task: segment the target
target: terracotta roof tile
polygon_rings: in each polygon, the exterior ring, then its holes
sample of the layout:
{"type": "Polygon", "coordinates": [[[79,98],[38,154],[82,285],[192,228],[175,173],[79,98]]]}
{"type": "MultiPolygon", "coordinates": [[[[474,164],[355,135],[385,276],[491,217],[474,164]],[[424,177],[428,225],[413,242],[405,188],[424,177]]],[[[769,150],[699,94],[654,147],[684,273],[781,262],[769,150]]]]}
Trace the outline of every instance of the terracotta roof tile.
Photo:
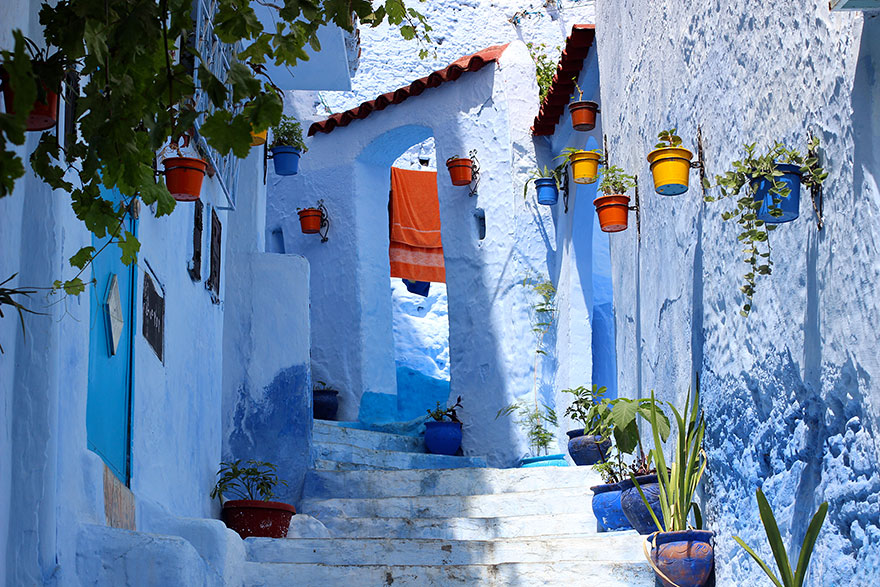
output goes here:
{"type": "Polygon", "coordinates": [[[551,87],[541,106],[532,126],[533,135],[540,136],[552,135],[558,122],[566,107],[575,88],[571,78],[578,74],[583,68],[583,63],[594,41],[595,35],[595,25],[574,25],[561,56],[551,87]]]}
{"type": "Polygon", "coordinates": [[[445,68],[434,72],[409,84],[393,92],[382,94],[375,99],[361,104],[357,107],[341,113],[332,115],[325,120],[313,123],[308,129],[308,136],[312,136],[320,132],[327,133],[340,126],[346,126],[354,120],[365,118],[374,111],[381,110],[393,104],[398,104],[410,97],[422,94],[426,89],[436,87],[445,82],[457,80],[463,73],[477,71],[487,64],[496,61],[509,45],[505,44],[489,47],[477,53],[460,58],[445,68]]]}

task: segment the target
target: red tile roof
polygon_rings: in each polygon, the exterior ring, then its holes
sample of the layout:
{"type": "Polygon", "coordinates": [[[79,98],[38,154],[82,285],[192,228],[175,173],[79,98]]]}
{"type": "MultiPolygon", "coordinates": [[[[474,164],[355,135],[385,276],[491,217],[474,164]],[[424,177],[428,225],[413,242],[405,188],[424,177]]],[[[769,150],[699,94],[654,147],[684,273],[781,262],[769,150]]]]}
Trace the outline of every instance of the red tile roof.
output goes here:
{"type": "Polygon", "coordinates": [[[308,129],[308,136],[312,136],[320,132],[327,133],[338,127],[346,126],[354,120],[365,118],[373,112],[384,109],[389,105],[398,104],[410,97],[420,95],[425,89],[436,87],[445,82],[457,80],[463,73],[477,71],[487,64],[497,61],[508,45],[504,44],[489,47],[477,53],[460,58],[445,68],[434,72],[426,77],[421,78],[398,90],[380,95],[376,99],[363,103],[357,107],[342,113],[332,115],[325,120],[313,123],[308,129]]]}
{"type": "Polygon", "coordinates": [[[552,135],[575,89],[572,78],[578,76],[582,69],[584,61],[594,41],[595,35],[595,25],[574,25],[561,56],[550,90],[542,103],[538,114],[535,118],[532,128],[533,135],[538,136],[552,135]]]}

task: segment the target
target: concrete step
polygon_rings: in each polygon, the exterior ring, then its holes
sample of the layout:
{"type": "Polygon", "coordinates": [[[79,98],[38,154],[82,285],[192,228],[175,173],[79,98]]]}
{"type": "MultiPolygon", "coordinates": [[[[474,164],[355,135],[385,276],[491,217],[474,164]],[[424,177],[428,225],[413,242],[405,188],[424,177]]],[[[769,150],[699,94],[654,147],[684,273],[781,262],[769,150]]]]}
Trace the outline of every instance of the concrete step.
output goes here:
{"type": "Polygon", "coordinates": [[[364,448],[372,449],[422,453],[426,452],[422,435],[416,437],[352,428],[316,419],[313,426],[313,442],[322,442],[343,443],[364,448]]]}
{"type": "Polygon", "coordinates": [[[647,562],[623,561],[573,561],[560,562],[548,561],[537,563],[474,564],[455,566],[430,566],[420,565],[404,566],[376,565],[336,566],[320,564],[246,563],[243,584],[247,587],[276,587],[280,585],[295,585],[305,587],[348,586],[443,587],[454,585],[492,587],[580,585],[610,587],[654,587],[654,575],[647,562]]]}
{"type": "Polygon", "coordinates": [[[616,561],[644,561],[641,545],[643,538],[633,532],[573,538],[521,538],[486,540],[440,540],[381,538],[377,539],[347,538],[299,539],[284,540],[261,538],[250,538],[245,541],[247,559],[252,562],[275,563],[306,563],[344,565],[369,565],[379,563],[391,566],[420,565],[424,566],[520,563],[540,563],[548,561],[603,561],[612,553],[616,561]]]}
{"type": "Polygon", "coordinates": [[[321,519],[335,516],[354,517],[425,518],[496,517],[579,513],[592,516],[591,501],[592,495],[587,487],[558,489],[552,492],[540,491],[462,496],[425,496],[413,497],[309,499],[302,500],[301,512],[321,519]]]}
{"type": "Polygon", "coordinates": [[[367,470],[340,471],[336,470],[310,470],[306,477],[304,496],[312,498],[324,497],[343,498],[379,498],[404,496],[492,494],[523,491],[552,490],[563,488],[585,488],[602,483],[601,478],[589,467],[537,467],[508,469],[486,468],[464,468],[449,470],[367,470]]]}
{"type": "Polygon", "coordinates": [[[432,454],[371,449],[343,443],[329,442],[316,442],[314,446],[316,454],[316,470],[328,466],[324,461],[334,461],[342,466],[329,465],[330,470],[350,470],[367,466],[372,469],[396,470],[405,469],[448,469],[464,467],[487,467],[484,457],[463,457],[432,454]]]}

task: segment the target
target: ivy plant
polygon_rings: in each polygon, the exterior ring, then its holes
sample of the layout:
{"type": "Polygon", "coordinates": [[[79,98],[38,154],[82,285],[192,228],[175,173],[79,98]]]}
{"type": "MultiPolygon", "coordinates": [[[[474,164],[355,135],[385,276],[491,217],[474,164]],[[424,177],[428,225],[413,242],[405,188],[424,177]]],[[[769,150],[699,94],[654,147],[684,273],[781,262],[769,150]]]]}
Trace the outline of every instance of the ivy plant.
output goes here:
{"type": "Polygon", "coordinates": [[[775,217],[781,216],[782,212],[779,206],[783,198],[788,197],[790,190],[781,179],[783,173],[777,168],[778,164],[788,164],[800,167],[801,181],[806,186],[821,185],[829,174],[820,166],[818,158],[815,154],[819,146],[819,138],[809,140],[809,155],[805,157],[795,150],[790,150],[777,141],[768,151],[758,153],[756,143],[744,145],[744,158],[731,163],[732,169],[715,177],[716,185],[721,189],[719,198],[708,194],[703,198],[708,202],[724,200],[733,202],[732,207],[722,213],[723,221],[735,220],[741,230],[737,239],[743,246],[744,261],[748,266],[740,291],[747,297],[740,312],[741,316],[748,316],[751,310],[757,275],[770,275],[772,271],[771,249],[769,235],[778,226],[759,219],[757,215],[763,203],[761,199],[755,199],[755,193],[762,179],[770,184],[769,191],[772,198],[769,214],[775,217]],[[744,187],[747,191],[741,195],[744,187]]]}
{"type": "Polygon", "coordinates": [[[241,459],[229,462],[222,462],[218,474],[218,480],[210,495],[212,499],[219,498],[222,502],[232,498],[247,500],[262,500],[267,501],[274,497],[274,491],[277,486],[287,486],[287,482],[279,479],[276,473],[277,466],[269,462],[249,460],[243,465],[241,459]]]}

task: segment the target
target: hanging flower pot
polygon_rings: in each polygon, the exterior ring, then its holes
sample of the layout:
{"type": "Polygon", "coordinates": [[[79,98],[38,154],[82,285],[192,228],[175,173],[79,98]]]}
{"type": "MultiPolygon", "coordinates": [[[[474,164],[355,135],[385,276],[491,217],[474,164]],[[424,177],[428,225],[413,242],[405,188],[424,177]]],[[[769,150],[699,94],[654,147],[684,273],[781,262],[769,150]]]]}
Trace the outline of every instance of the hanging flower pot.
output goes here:
{"type": "Polygon", "coordinates": [[[251,131],[251,135],[252,139],[251,146],[259,146],[264,145],[267,141],[268,133],[268,129],[261,132],[257,132],[251,131]]]}
{"type": "Polygon", "coordinates": [[[288,176],[297,174],[299,162],[302,152],[298,149],[294,147],[284,146],[276,146],[271,149],[275,173],[281,176],[288,176]]]}
{"type": "Polygon", "coordinates": [[[617,194],[598,196],[594,201],[599,220],[601,230],[605,232],[617,232],[626,230],[628,224],[629,196],[617,194]]]}
{"type": "Polygon", "coordinates": [[[683,194],[688,190],[689,184],[690,163],[693,155],[689,150],[681,147],[660,147],[650,152],[647,157],[652,172],[655,190],[658,194],[670,196],[683,194]]]}
{"type": "Polygon", "coordinates": [[[221,512],[221,518],[226,525],[238,533],[242,539],[250,537],[286,538],[291,518],[296,512],[294,506],[281,502],[254,500],[229,500],[224,503],[221,512]]]}
{"type": "MultiPolygon", "coordinates": [[[[46,90],[44,85],[45,101],[41,101],[39,96],[34,102],[31,110],[26,121],[26,131],[42,131],[54,127],[57,121],[58,103],[58,93],[46,90]]],[[[4,79],[2,84],[3,88],[4,102],[7,114],[15,114],[14,109],[14,92],[8,82],[4,79]]]]}
{"type": "Polygon", "coordinates": [[[788,196],[782,197],[777,193],[771,192],[774,184],[764,176],[751,180],[754,200],[763,202],[757,214],[758,219],[773,224],[789,222],[798,218],[802,175],[800,166],[788,164],[777,164],[776,169],[783,174],[775,180],[789,190],[788,196]],[[778,210],[777,215],[771,214],[771,210],[778,210]],[[779,200],[779,204],[774,204],[774,198],[779,200]]]}
{"type": "Polygon", "coordinates": [[[322,211],[317,208],[304,208],[306,209],[299,210],[298,213],[301,225],[301,229],[304,234],[314,234],[319,233],[322,225],[323,215],[322,211]]]}
{"type": "Polygon", "coordinates": [[[617,483],[610,483],[591,487],[592,497],[592,508],[594,515],[599,522],[601,527],[601,531],[611,531],[626,530],[633,529],[623,512],[621,505],[621,491],[617,483]]]}
{"type": "Polygon", "coordinates": [[[469,185],[473,179],[473,161],[468,158],[453,158],[448,159],[446,163],[451,179],[453,185],[458,186],[462,186],[469,185]]]}
{"type": "Polygon", "coordinates": [[[580,131],[589,131],[594,129],[596,124],[596,116],[600,111],[599,106],[596,102],[588,101],[576,101],[570,103],[568,107],[570,112],[573,129],[580,131]]]}
{"type": "Polygon", "coordinates": [[[602,156],[600,152],[596,151],[586,151],[579,150],[570,152],[569,159],[572,170],[573,182],[581,184],[591,184],[597,182],[599,162],[602,156]]]}
{"type": "Polygon", "coordinates": [[[462,424],[459,422],[447,421],[429,421],[425,422],[425,444],[429,453],[433,454],[452,455],[456,455],[460,447],[462,439],[462,424]]]}
{"type": "Polygon", "coordinates": [[[537,194],[537,200],[539,204],[551,206],[556,204],[558,200],[558,186],[555,178],[552,177],[548,178],[539,178],[535,179],[535,183],[537,194]]]}
{"type": "Polygon", "coordinates": [[[664,587],[702,587],[708,583],[714,566],[714,549],[713,542],[714,532],[702,530],[688,530],[671,532],[656,532],[647,539],[651,546],[649,560],[654,570],[664,587]]]}
{"type": "Polygon", "coordinates": [[[281,176],[297,175],[300,156],[308,150],[303,140],[301,124],[293,116],[283,115],[278,125],[272,127],[272,141],[270,150],[275,173],[281,176]]]}
{"type": "Polygon", "coordinates": [[[198,200],[200,196],[201,187],[207,168],[207,163],[201,159],[189,157],[172,157],[162,160],[165,171],[166,186],[174,199],[178,201],[188,202],[198,200]]]}

